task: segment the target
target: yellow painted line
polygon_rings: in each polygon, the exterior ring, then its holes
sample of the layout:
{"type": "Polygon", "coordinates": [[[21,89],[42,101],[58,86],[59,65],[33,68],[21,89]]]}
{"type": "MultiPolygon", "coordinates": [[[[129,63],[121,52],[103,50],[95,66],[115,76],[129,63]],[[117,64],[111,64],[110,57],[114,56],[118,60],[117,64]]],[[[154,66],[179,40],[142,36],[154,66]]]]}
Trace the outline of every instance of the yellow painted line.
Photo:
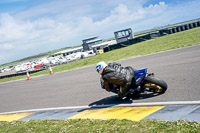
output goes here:
{"type": "Polygon", "coordinates": [[[9,122],[13,121],[18,120],[27,116],[33,113],[34,112],[31,112],[27,113],[20,113],[10,114],[0,115],[0,121],[5,121],[9,122]]]}
{"type": "Polygon", "coordinates": [[[100,119],[104,120],[113,119],[126,119],[135,121],[139,121],[146,117],[147,116],[161,109],[166,106],[155,106],[151,107],[121,107],[107,108],[92,110],[87,110],[80,113],[69,118],[67,119],[100,119]]]}

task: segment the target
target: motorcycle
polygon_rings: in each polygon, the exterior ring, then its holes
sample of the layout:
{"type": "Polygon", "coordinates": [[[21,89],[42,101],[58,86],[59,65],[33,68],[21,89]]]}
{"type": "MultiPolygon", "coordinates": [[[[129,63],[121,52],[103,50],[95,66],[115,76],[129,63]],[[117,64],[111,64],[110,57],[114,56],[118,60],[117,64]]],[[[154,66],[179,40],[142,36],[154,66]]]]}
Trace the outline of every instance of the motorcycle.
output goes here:
{"type": "MultiPolygon", "coordinates": [[[[133,85],[137,88],[131,88],[125,93],[124,97],[128,97],[127,98],[131,97],[140,93],[144,93],[145,91],[150,92],[161,94],[166,92],[165,91],[167,90],[167,84],[163,79],[156,77],[155,77],[154,73],[147,73],[147,68],[142,68],[144,69],[136,70],[134,74],[135,85],[133,85]]],[[[118,93],[120,86],[113,84],[113,90],[112,88],[111,92],[118,94],[118,93]]],[[[101,88],[105,89],[104,87],[101,88]]]]}

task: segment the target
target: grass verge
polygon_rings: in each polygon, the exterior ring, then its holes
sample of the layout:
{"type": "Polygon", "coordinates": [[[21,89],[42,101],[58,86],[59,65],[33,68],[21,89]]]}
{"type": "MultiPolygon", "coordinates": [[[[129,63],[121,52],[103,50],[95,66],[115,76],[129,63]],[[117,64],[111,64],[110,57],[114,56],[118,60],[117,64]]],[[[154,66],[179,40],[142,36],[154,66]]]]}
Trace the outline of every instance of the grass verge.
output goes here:
{"type": "MultiPolygon", "coordinates": [[[[168,35],[159,38],[153,39],[132,45],[127,47],[115,50],[99,55],[73,62],[59,66],[53,68],[53,72],[58,72],[62,71],[69,70],[81,67],[95,64],[98,62],[103,60],[107,62],[110,61],[114,61],[134,56],[144,55],[172,49],[174,49],[189,46],[200,44],[200,28],[195,28],[193,29],[168,35]]],[[[2,79],[0,79],[0,83],[2,82],[6,82],[12,80],[16,80],[21,79],[27,77],[25,76],[19,76],[15,77],[2,79]]],[[[48,74],[50,70],[45,70],[32,74],[31,75],[31,76],[35,76],[39,75],[48,74]]]]}
{"type": "Polygon", "coordinates": [[[176,132],[186,133],[190,132],[199,133],[200,131],[200,123],[184,121],[179,121],[169,122],[165,121],[149,120],[144,120],[137,122],[132,121],[128,120],[104,120],[80,119],[77,119],[73,120],[36,120],[24,121],[4,122],[0,122],[0,132],[2,133],[6,132],[7,133],[25,133],[23,132],[40,133],[46,132],[50,133],[52,132],[59,133],[57,132],[63,133],[61,132],[70,133],[74,133],[78,132],[83,133],[88,133],[92,132],[101,133],[99,132],[110,133],[116,132],[125,133],[137,133],[141,132],[144,133],[153,132],[151,133],[157,132],[161,132],[165,133],[172,132],[176,132]]]}

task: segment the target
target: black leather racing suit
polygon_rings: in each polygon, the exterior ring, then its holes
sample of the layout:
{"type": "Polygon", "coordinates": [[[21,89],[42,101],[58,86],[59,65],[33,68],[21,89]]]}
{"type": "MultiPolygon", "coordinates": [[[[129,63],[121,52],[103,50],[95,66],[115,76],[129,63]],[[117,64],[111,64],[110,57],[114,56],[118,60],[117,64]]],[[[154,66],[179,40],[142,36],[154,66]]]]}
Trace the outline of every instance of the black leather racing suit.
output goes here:
{"type": "Polygon", "coordinates": [[[121,64],[114,62],[113,63],[109,63],[107,67],[104,70],[102,74],[101,80],[101,84],[103,88],[104,88],[108,91],[111,91],[113,88],[114,87],[113,84],[120,86],[121,86],[121,93],[125,93],[131,86],[135,85],[134,75],[135,69],[129,66],[127,67],[122,67],[121,64]]]}

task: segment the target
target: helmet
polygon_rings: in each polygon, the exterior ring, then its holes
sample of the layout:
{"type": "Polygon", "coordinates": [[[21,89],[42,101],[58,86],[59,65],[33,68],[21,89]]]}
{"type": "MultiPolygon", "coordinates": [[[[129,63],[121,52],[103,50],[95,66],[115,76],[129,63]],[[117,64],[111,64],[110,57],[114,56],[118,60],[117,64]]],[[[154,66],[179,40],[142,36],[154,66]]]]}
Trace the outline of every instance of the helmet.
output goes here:
{"type": "Polygon", "coordinates": [[[102,61],[96,64],[96,71],[100,74],[102,74],[105,67],[107,67],[107,64],[103,61],[102,61]]]}

